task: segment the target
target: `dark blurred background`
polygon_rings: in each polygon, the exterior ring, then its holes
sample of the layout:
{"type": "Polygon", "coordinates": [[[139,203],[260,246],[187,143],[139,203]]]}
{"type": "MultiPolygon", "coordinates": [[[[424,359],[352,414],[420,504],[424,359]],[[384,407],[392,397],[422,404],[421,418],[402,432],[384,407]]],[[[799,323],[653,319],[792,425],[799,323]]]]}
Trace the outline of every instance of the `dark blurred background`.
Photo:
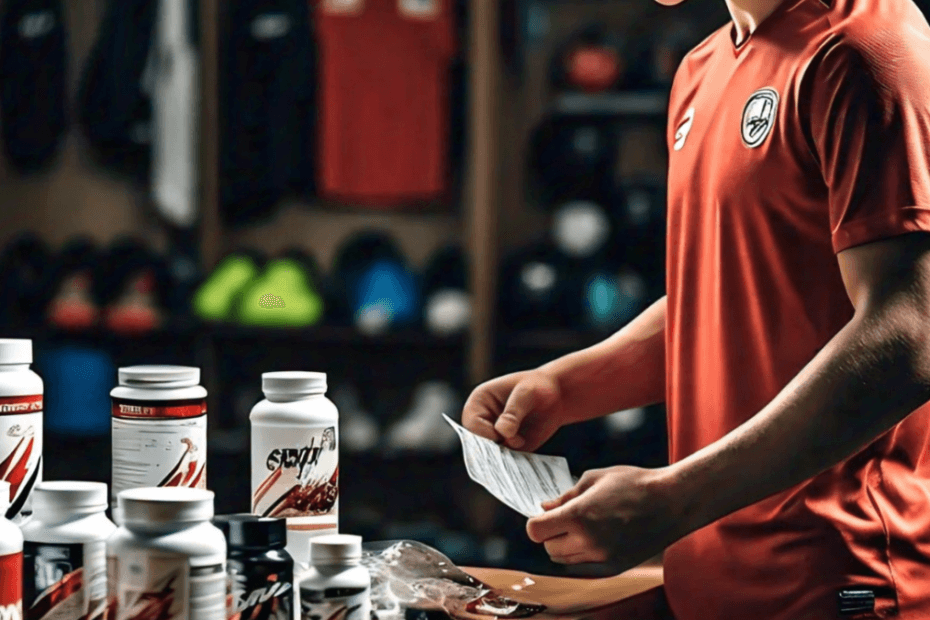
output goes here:
{"type": "MultiPolygon", "coordinates": [[[[341,529],[371,539],[414,538],[442,550],[459,564],[499,566],[551,574],[563,573],[525,534],[525,521],[468,479],[457,439],[439,414],[457,417],[472,387],[493,376],[534,366],[599,342],[664,293],[665,111],[671,79],[683,54],[728,19],[722,0],[693,0],[673,9],[638,0],[4,0],[0,2],[0,336],[33,338],[36,370],[46,383],[45,479],[110,480],[109,396],[120,365],[164,363],[199,366],[209,395],[208,482],[220,513],[249,510],[249,410],[260,398],[260,373],[273,370],[324,371],[341,416],[341,529]]],[[[660,466],[667,460],[664,410],[655,406],[564,429],[541,452],[566,456],[574,474],[617,463],[660,466]]]]}

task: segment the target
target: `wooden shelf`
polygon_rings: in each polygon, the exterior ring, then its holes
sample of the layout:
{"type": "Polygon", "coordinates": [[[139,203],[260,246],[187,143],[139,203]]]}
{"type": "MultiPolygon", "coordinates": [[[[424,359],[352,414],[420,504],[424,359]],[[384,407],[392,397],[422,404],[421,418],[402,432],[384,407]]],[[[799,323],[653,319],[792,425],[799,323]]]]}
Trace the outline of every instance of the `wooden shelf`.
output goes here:
{"type": "Polygon", "coordinates": [[[447,337],[437,336],[423,330],[409,328],[370,336],[362,333],[353,328],[322,325],[305,328],[268,328],[227,324],[191,324],[171,327],[140,335],[120,335],[101,329],[75,332],[40,328],[7,328],[3,331],[11,337],[29,338],[39,342],[69,342],[105,345],[160,344],[170,345],[205,337],[216,341],[279,341],[283,340],[305,344],[327,344],[351,346],[369,346],[374,347],[391,346],[453,349],[465,347],[467,338],[464,334],[447,337]]]}

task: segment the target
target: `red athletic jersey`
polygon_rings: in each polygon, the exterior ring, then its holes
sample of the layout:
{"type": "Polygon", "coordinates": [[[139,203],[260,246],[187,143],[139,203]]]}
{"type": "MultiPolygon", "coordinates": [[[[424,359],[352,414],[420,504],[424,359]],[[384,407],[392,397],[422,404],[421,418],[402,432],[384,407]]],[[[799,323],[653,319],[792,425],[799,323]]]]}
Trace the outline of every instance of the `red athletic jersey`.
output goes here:
{"type": "Polygon", "coordinates": [[[392,207],[444,197],[448,183],[449,68],[454,49],[454,30],[451,0],[318,0],[314,10],[320,57],[320,143],[319,192],[326,197],[374,207],[392,207]]]}
{"type": "MultiPolygon", "coordinates": [[[[723,27],[689,53],[678,71],[670,97],[669,142],[667,394],[671,460],[676,462],[726,435],[765,407],[854,315],[834,254],[851,247],[913,231],[930,231],[930,28],[912,0],[785,0],[741,46],[734,46],[732,23],[723,27]]],[[[665,554],[666,593],[678,620],[825,620],[840,617],[837,591],[846,588],[873,588],[877,596],[875,618],[897,611],[904,620],[930,617],[930,407],[923,407],[858,455],[815,478],[703,528],[670,547],[665,554]]]]}

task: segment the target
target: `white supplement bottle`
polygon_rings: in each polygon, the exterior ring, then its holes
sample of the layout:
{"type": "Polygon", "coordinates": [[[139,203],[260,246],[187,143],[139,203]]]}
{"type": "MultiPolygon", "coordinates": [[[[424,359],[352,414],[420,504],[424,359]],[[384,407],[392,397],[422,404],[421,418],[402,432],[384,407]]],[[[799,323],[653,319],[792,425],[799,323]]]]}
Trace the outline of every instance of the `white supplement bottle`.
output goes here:
{"type": "Polygon", "coordinates": [[[302,620],[327,620],[334,617],[343,620],[370,620],[371,614],[370,592],[371,580],[369,571],[360,564],[362,553],[362,540],[360,536],[338,534],[317,537],[310,541],[310,566],[300,582],[299,590],[302,620]]]}
{"type": "Polygon", "coordinates": [[[105,515],[108,504],[108,487],[103,482],[41,482],[33,492],[33,517],[21,527],[25,541],[24,546],[23,604],[26,618],[54,618],[58,620],[95,620],[103,617],[107,605],[106,542],[117,528],[105,515]]]}
{"type": "Polygon", "coordinates": [[[263,373],[262,389],[266,398],[255,405],[251,412],[251,468],[252,512],[258,516],[283,518],[287,520],[288,553],[293,557],[299,568],[307,565],[310,538],[321,535],[338,533],[338,493],[339,489],[338,412],[336,406],[326,397],[327,377],[325,373],[292,371],[263,373]]]}
{"type": "Polygon", "coordinates": [[[148,487],[188,487],[206,489],[207,426],[206,391],[200,384],[200,368],[179,366],[134,366],[121,368],[118,372],[119,386],[111,390],[112,408],[112,500],[114,504],[114,521],[120,523],[116,500],[119,493],[129,489],[148,487]]]}
{"type": "Polygon", "coordinates": [[[121,492],[117,499],[123,522],[107,543],[109,606],[107,620],[155,617],[183,620],[226,620],[226,543],[223,533],[211,523],[214,512],[214,494],[210,491],[187,488],[162,488],[133,489],[121,492]]]}
{"type": "Polygon", "coordinates": [[[9,505],[5,511],[7,518],[18,524],[26,521],[31,513],[31,491],[42,479],[43,427],[43,380],[29,368],[33,360],[32,341],[27,339],[0,339],[0,480],[10,484],[9,505]]]}
{"type": "Polygon", "coordinates": [[[9,504],[8,498],[10,491],[8,482],[0,481],[0,618],[10,618],[16,620],[23,619],[22,609],[23,539],[20,529],[3,515],[9,504]]]}

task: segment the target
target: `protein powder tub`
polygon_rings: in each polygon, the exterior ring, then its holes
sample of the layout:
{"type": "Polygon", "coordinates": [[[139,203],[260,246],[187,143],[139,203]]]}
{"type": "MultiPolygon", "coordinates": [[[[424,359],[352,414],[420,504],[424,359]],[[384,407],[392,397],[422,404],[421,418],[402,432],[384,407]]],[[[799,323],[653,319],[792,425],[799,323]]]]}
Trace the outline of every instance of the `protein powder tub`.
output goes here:
{"type": "Polygon", "coordinates": [[[305,573],[300,583],[300,595],[302,620],[328,620],[335,617],[344,620],[370,620],[371,612],[370,591],[371,581],[369,571],[360,564],[362,553],[362,539],[358,536],[336,534],[318,537],[310,541],[310,568],[305,573]]]}
{"type": "Polygon", "coordinates": [[[287,550],[297,563],[306,565],[309,551],[309,539],[319,535],[338,533],[338,410],[326,396],[327,377],[324,372],[266,372],[262,376],[262,389],[266,398],[251,410],[251,459],[252,512],[258,516],[286,518],[288,533],[287,550]]]}
{"type": "MultiPolygon", "coordinates": [[[[113,501],[124,490],[146,487],[179,487],[206,488],[206,446],[207,431],[206,390],[199,384],[200,372],[199,368],[178,366],[132,366],[118,369],[119,386],[111,391],[112,405],[112,494],[113,501]]],[[[120,517],[114,505],[114,519],[119,523],[120,517]]]]}
{"type": "Polygon", "coordinates": [[[24,538],[24,599],[25,617],[29,620],[51,619],[60,620],[93,620],[103,616],[107,605],[106,540],[115,532],[116,526],[104,515],[109,503],[107,484],[88,482],[41,482],[33,493],[34,516],[22,527],[24,538]]]}
{"type": "MultiPolygon", "coordinates": [[[[15,620],[22,620],[23,538],[20,529],[0,512],[0,618],[15,620]]],[[[9,483],[0,481],[0,511],[5,512],[9,505],[9,498],[10,490],[9,483]]]]}
{"type": "Polygon", "coordinates": [[[212,525],[214,494],[209,491],[186,488],[141,488],[121,492],[117,499],[123,520],[120,527],[107,542],[109,597],[108,620],[124,620],[142,618],[167,618],[189,620],[226,620],[226,543],[222,532],[212,525]]]}
{"type": "Polygon", "coordinates": [[[30,492],[42,478],[43,427],[43,380],[29,368],[32,361],[32,341],[27,339],[0,339],[0,480],[10,484],[9,505],[5,512],[7,518],[17,523],[23,523],[31,513],[30,492]]]}
{"type": "Polygon", "coordinates": [[[295,601],[294,574],[294,561],[285,550],[286,540],[286,525],[284,520],[257,517],[253,515],[233,515],[214,518],[214,524],[225,534],[228,549],[227,554],[228,592],[229,597],[228,618],[260,618],[264,620],[294,620],[295,601]]]}

